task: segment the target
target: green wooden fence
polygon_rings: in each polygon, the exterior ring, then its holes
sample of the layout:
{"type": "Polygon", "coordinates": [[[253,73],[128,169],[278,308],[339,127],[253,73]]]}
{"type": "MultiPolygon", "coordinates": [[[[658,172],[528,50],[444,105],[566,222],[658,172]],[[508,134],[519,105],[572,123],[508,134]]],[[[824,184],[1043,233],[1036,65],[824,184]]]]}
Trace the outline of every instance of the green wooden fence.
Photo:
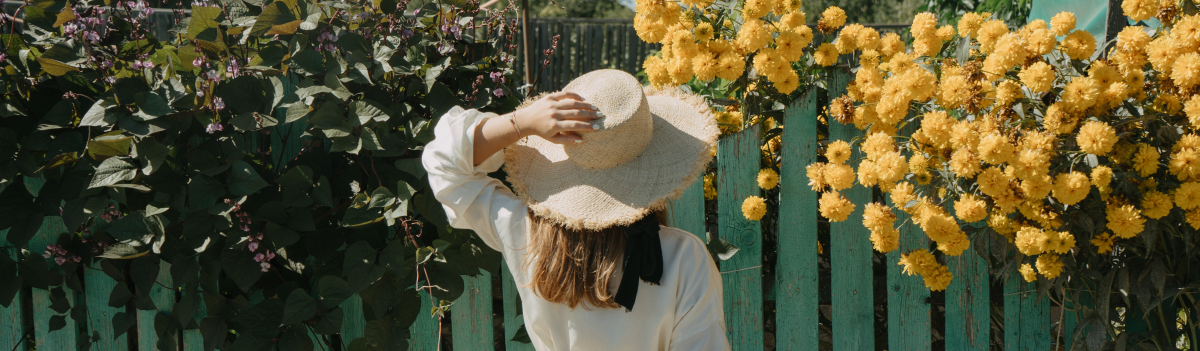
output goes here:
{"type": "MultiPolygon", "coordinates": [[[[817,194],[808,187],[804,167],[817,159],[820,102],[842,95],[852,75],[842,70],[828,76],[828,97],[809,91],[785,111],[783,141],[777,241],[764,241],[762,222],[748,221],[740,214],[741,199],[761,193],[754,180],[759,169],[758,126],[722,139],[718,147],[718,214],[716,230],[720,237],[741,248],[731,259],[718,263],[724,279],[726,318],[729,338],[735,350],[977,350],[1002,349],[1006,351],[1068,349],[1078,314],[1070,306],[1091,304],[1066,301],[1067,308],[1036,295],[1036,287],[1015,277],[998,282],[976,250],[947,260],[955,278],[945,293],[930,293],[917,277],[904,276],[895,264],[897,252],[881,260],[872,252],[867,231],[860,225],[863,206],[872,199],[872,189],[856,187],[844,192],[858,206],[849,220],[829,225],[829,238],[818,238],[823,224],[817,216],[817,194]],[[777,251],[775,266],[765,265],[763,252],[777,251]],[[818,253],[818,242],[829,243],[824,253],[818,253]]],[[[97,336],[90,349],[103,351],[152,350],[166,337],[180,350],[204,350],[204,341],[196,328],[162,336],[155,332],[155,321],[196,296],[187,296],[173,287],[168,262],[134,262],[145,269],[157,270],[159,280],[152,290],[153,310],[108,306],[108,294],[121,283],[105,274],[102,260],[84,270],[82,293],[60,287],[47,290],[29,287],[8,307],[0,307],[0,349],[80,350],[89,338],[97,336]],[[54,294],[61,294],[82,311],[57,321],[51,304],[54,294]],[[133,324],[135,332],[113,337],[113,321],[133,324]],[[59,323],[65,326],[52,332],[50,326],[59,323]]],[[[456,350],[533,350],[529,344],[514,341],[522,326],[518,298],[511,275],[506,269],[498,278],[486,273],[464,278],[467,291],[453,303],[448,323],[427,313],[435,302],[423,293],[422,311],[411,329],[410,350],[435,350],[447,344],[456,350]]],[[[698,181],[670,206],[673,225],[705,237],[705,209],[702,186],[698,181]]],[[[364,334],[365,323],[361,299],[355,295],[340,306],[345,313],[341,340],[352,340],[364,334]]],[[[36,252],[68,232],[59,217],[48,217],[28,247],[36,252]]],[[[284,144],[286,134],[299,135],[304,125],[281,125],[270,141],[280,153],[279,164],[295,155],[299,139],[284,144]]],[[[902,231],[901,252],[929,245],[919,228],[908,224],[902,231]]],[[[847,140],[860,136],[860,130],[834,122],[827,128],[830,140],[847,140]]],[[[27,177],[24,185],[35,195],[44,182],[27,177]]],[[[203,303],[198,305],[197,322],[206,315],[203,303]]],[[[0,232],[0,246],[7,246],[4,232],[0,232]]],[[[262,300],[261,292],[249,301],[262,300]]]]}

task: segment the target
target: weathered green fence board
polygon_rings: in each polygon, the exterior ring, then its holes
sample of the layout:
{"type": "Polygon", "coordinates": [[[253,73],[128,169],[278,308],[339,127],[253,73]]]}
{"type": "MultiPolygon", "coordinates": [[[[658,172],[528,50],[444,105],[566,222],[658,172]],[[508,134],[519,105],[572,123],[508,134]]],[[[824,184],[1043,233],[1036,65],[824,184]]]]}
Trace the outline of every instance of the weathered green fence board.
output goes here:
{"type": "Polygon", "coordinates": [[[511,351],[530,351],[534,350],[531,344],[513,341],[514,337],[523,325],[523,319],[520,298],[515,281],[507,265],[508,264],[501,263],[502,283],[502,289],[504,320],[504,338],[506,350],[511,351]]]}
{"type": "Polygon", "coordinates": [[[740,248],[737,254],[719,264],[723,279],[725,318],[730,342],[734,350],[762,350],[764,340],[763,327],[761,222],[746,219],[741,210],[743,201],[750,196],[760,196],[760,190],[757,186],[756,177],[760,167],[759,128],[757,125],[720,140],[718,147],[718,170],[716,175],[718,190],[718,213],[727,214],[718,217],[719,233],[721,238],[740,248]]]}
{"type": "MultiPolygon", "coordinates": [[[[156,309],[152,310],[137,310],[136,314],[138,333],[138,345],[140,350],[158,350],[159,334],[155,328],[155,318],[160,313],[170,316],[175,300],[175,290],[166,287],[173,286],[172,278],[170,274],[170,264],[160,260],[156,279],[148,294],[156,309]]],[[[156,258],[148,257],[146,259],[159,260],[156,258]]],[[[171,339],[177,339],[176,335],[172,335],[171,339]]],[[[136,260],[133,264],[141,264],[136,260]]]]}
{"type": "Polygon", "coordinates": [[[409,328],[410,333],[409,350],[439,350],[440,322],[437,317],[431,315],[432,309],[435,305],[428,291],[418,291],[421,298],[421,304],[415,321],[409,328]]]}
{"type": "MultiPolygon", "coordinates": [[[[926,351],[931,349],[931,323],[929,298],[930,292],[920,277],[904,274],[901,266],[897,264],[903,254],[914,250],[928,248],[929,239],[919,226],[911,222],[909,214],[900,209],[906,205],[892,203],[890,197],[885,197],[885,203],[892,208],[897,217],[896,223],[901,225],[898,249],[890,252],[886,255],[885,265],[887,269],[886,288],[888,317],[887,321],[888,341],[888,349],[895,351],[926,351]]],[[[917,129],[915,125],[909,125],[900,132],[907,136],[917,129]]],[[[906,157],[912,156],[906,152],[906,157]]]]}
{"type": "Polygon", "coordinates": [[[365,318],[363,312],[363,304],[361,296],[354,294],[349,298],[342,302],[339,307],[343,312],[343,323],[341,329],[341,336],[343,341],[347,343],[364,335],[366,324],[365,318]]]}
{"type": "MultiPolygon", "coordinates": [[[[50,291],[32,288],[32,308],[35,346],[40,350],[77,350],[77,323],[68,312],[65,316],[66,323],[63,328],[50,332],[50,320],[56,314],[51,308],[51,295],[50,291]]],[[[41,227],[28,244],[28,248],[35,253],[45,250],[47,245],[54,244],[61,235],[68,233],[61,216],[46,216],[41,227]]],[[[25,177],[26,181],[35,197],[44,181],[35,178],[25,177]]],[[[57,287],[65,290],[65,297],[72,307],[76,304],[75,294],[64,286],[57,287]]],[[[50,260],[47,264],[56,269],[56,264],[50,260]]]]}
{"type": "MultiPolygon", "coordinates": [[[[833,350],[868,350],[874,348],[874,318],[872,248],[867,229],[862,226],[863,206],[871,201],[871,190],[857,184],[850,188],[843,190],[842,195],[856,205],[852,214],[844,221],[830,224],[831,281],[833,350]]],[[[845,94],[847,84],[852,77],[845,69],[835,69],[829,77],[829,96],[836,98],[845,94]]],[[[831,121],[829,125],[830,140],[844,140],[850,143],[854,138],[862,136],[862,132],[852,125],[845,125],[831,121]]],[[[861,149],[856,148],[849,161],[854,167],[863,156],[861,149]]]]}
{"type": "MultiPolygon", "coordinates": [[[[28,345],[17,345],[24,342],[26,333],[24,321],[25,318],[23,308],[26,303],[24,295],[19,291],[7,307],[0,305],[0,348],[19,350],[24,350],[23,346],[28,345]]],[[[18,260],[18,256],[15,250],[11,249],[0,249],[0,254],[7,255],[10,259],[18,260]]],[[[0,246],[5,247],[11,246],[7,241],[7,237],[8,229],[0,231],[0,246]]],[[[4,187],[0,187],[1,192],[4,187]]]]}
{"type": "Polygon", "coordinates": [[[1050,306],[1049,299],[1043,295],[1039,300],[1036,283],[1025,283],[1021,277],[1014,266],[1004,283],[1004,342],[1006,351],[1038,351],[1050,349],[1050,306]]]}
{"type": "Polygon", "coordinates": [[[88,332],[99,335],[99,339],[94,341],[91,347],[92,351],[124,351],[129,349],[128,334],[115,337],[111,326],[113,316],[120,312],[124,312],[125,308],[115,308],[108,305],[110,292],[119,283],[104,273],[98,264],[91,268],[84,269],[84,281],[86,289],[86,303],[88,311],[88,332]]]}
{"type": "Polygon", "coordinates": [[[817,151],[817,93],[815,89],[803,95],[786,110],[783,122],[785,126],[781,141],[780,189],[777,250],[780,254],[777,258],[775,278],[776,318],[776,344],[778,350],[817,350],[819,341],[818,300],[818,254],[817,250],[818,194],[812,190],[805,170],[806,166],[816,161],[817,151]]]}
{"type": "Polygon", "coordinates": [[[453,345],[455,350],[493,350],[493,331],[494,327],[492,297],[492,275],[486,271],[477,276],[464,276],[465,291],[454,303],[451,309],[452,317],[453,345]]]}
{"type": "Polygon", "coordinates": [[[707,241],[705,226],[704,199],[703,194],[704,190],[703,185],[703,178],[697,177],[696,181],[685,189],[680,198],[671,202],[669,207],[670,225],[696,235],[703,241],[707,241]]]}
{"type": "Polygon", "coordinates": [[[986,262],[971,249],[956,257],[947,257],[947,264],[953,276],[945,295],[945,322],[946,350],[975,350],[984,351],[989,349],[991,312],[989,282],[989,270],[986,262]]]}
{"type": "MultiPolygon", "coordinates": [[[[200,329],[184,329],[182,337],[182,345],[184,351],[189,351],[204,350],[204,339],[200,329]]],[[[190,292],[185,289],[182,294],[185,296],[190,293],[198,294],[201,302],[198,306],[196,312],[193,316],[193,319],[198,326],[205,316],[207,318],[207,310],[206,305],[203,301],[203,294],[198,291],[196,292],[190,292]]],[[[320,350],[319,346],[314,345],[315,349],[320,350]]]]}

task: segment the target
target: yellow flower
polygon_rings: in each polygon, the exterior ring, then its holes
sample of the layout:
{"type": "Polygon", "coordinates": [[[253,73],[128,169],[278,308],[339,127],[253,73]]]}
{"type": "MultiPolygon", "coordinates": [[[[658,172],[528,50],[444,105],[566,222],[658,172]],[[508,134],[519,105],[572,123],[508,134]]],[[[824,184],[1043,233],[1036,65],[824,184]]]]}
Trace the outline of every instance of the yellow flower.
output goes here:
{"type": "Polygon", "coordinates": [[[1155,173],[1158,170],[1160,153],[1153,146],[1146,144],[1140,144],[1135,155],[1133,160],[1134,164],[1134,169],[1137,170],[1142,177],[1147,177],[1155,173]]]}
{"type": "Polygon", "coordinates": [[[1185,219],[1190,226],[1194,229],[1200,229],[1200,209],[1193,209],[1185,213],[1185,219]]]}
{"type": "Polygon", "coordinates": [[[906,208],[908,203],[912,198],[914,188],[912,184],[907,182],[901,182],[891,189],[889,193],[891,201],[902,209],[906,208]]]}
{"type": "Polygon", "coordinates": [[[1016,231],[1015,245],[1022,254],[1029,256],[1037,255],[1045,252],[1047,243],[1049,236],[1043,230],[1033,227],[1025,226],[1016,231]]]}
{"type": "Polygon", "coordinates": [[[924,284],[932,291],[942,291],[946,289],[951,281],[953,276],[947,266],[939,265],[933,273],[924,276],[924,284]]]}
{"type": "Polygon", "coordinates": [[[1193,181],[1182,183],[1175,193],[1174,201],[1177,206],[1184,210],[1190,210],[1196,208],[1200,208],[1200,182],[1193,181]]]}
{"type": "Polygon", "coordinates": [[[1071,59],[1078,60],[1086,59],[1092,56],[1096,49],[1096,45],[1095,38],[1089,33],[1085,31],[1075,31],[1065,37],[1061,43],[1061,47],[1064,53],[1068,55],[1071,59]]]}
{"type": "Polygon", "coordinates": [[[960,36],[974,38],[982,25],[984,17],[976,13],[968,12],[961,17],[958,23],[958,31],[960,36]]]}
{"type": "Polygon", "coordinates": [[[1139,21],[1153,18],[1159,11],[1159,0],[1123,0],[1121,6],[1124,14],[1134,21],[1139,21]]]}
{"type": "Polygon", "coordinates": [[[1170,77],[1179,87],[1188,88],[1200,83],[1200,54],[1194,52],[1190,52],[1178,57],[1173,65],[1170,77]]]}
{"type": "Polygon", "coordinates": [[[1030,31],[1025,37],[1026,47],[1030,54],[1039,56],[1049,54],[1054,48],[1058,42],[1056,37],[1051,30],[1042,25],[1041,27],[1030,31]]]}
{"type": "Polygon", "coordinates": [[[711,24],[707,22],[704,22],[699,24],[694,28],[693,32],[695,39],[702,42],[712,40],[714,36],[714,30],[711,24]]]}
{"type": "Polygon", "coordinates": [[[1143,231],[1145,220],[1142,216],[1141,211],[1130,205],[1120,205],[1110,203],[1107,208],[1106,218],[1108,222],[1107,226],[1113,233],[1122,238],[1131,238],[1143,231]]]}
{"type": "Polygon", "coordinates": [[[1090,242],[1097,247],[1097,253],[1102,254],[1106,253],[1111,252],[1114,245],[1115,238],[1108,233],[1102,233],[1093,237],[1090,242]]]}
{"type": "Polygon", "coordinates": [[[917,175],[924,174],[928,174],[928,158],[922,153],[918,153],[911,157],[908,163],[909,167],[909,172],[917,175]]]}
{"type": "Polygon", "coordinates": [[[869,239],[872,243],[874,250],[875,250],[881,253],[887,253],[897,249],[899,245],[899,237],[900,233],[898,229],[890,227],[884,228],[870,230],[870,234],[869,239]]]}
{"type": "Polygon", "coordinates": [[[767,28],[767,24],[761,20],[756,18],[745,21],[738,33],[735,41],[738,46],[748,52],[754,52],[764,47],[769,44],[772,38],[772,32],[767,28]]]}
{"type": "Polygon", "coordinates": [[[823,43],[818,48],[813,57],[816,63],[822,66],[830,66],[836,64],[839,53],[834,45],[827,43],[823,43]]]}
{"type": "Polygon", "coordinates": [[[838,191],[848,188],[852,186],[855,178],[855,171],[850,165],[842,164],[828,164],[823,167],[823,175],[826,182],[833,190],[838,191]]]}
{"type": "Polygon", "coordinates": [[[714,174],[708,174],[703,177],[704,185],[704,198],[711,200],[717,198],[717,190],[714,185],[714,174]]]}
{"type": "Polygon", "coordinates": [[[760,188],[765,190],[769,190],[775,188],[779,181],[779,176],[773,169],[765,168],[761,169],[757,177],[757,182],[760,188]]]}
{"type": "Polygon", "coordinates": [[[717,75],[719,77],[726,80],[735,80],[741,76],[745,70],[745,58],[738,54],[732,51],[723,53],[718,57],[718,62],[720,69],[717,75]]]}
{"type": "Polygon", "coordinates": [[[1052,30],[1057,34],[1055,35],[1063,36],[1067,35],[1070,31],[1074,29],[1076,25],[1076,19],[1073,13],[1069,12],[1060,12],[1051,18],[1051,22],[1050,22],[1052,30]]]}
{"type": "Polygon", "coordinates": [[[890,57],[898,53],[903,53],[905,50],[905,45],[903,40],[897,33],[888,33],[881,38],[879,51],[883,54],[885,58],[890,57]]]}
{"type": "Polygon", "coordinates": [[[1063,173],[1058,175],[1055,183],[1054,196],[1060,203],[1068,205],[1073,205],[1086,198],[1090,190],[1090,183],[1088,177],[1080,172],[1074,171],[1069,173],[1063,173]]]}
{"type": "Polygon", "coordinates": [[[1074,130],[1079,119],[1067,112],[1063,102],[1055,102],[1048,107],[1043,118],[1043,126],[1045,131],[1051,132],[1057,134],[1069,134],[1074,130]]]}
{"type": "Polygon", "coordinates": [[[1181,52],[1182,48],[1177,43],[1171,36],[1160,36],[1149,43],[1146,50],[1149,62],[1151,63],[1153,68],[1159,72],[1161,76],[1169,76],[1172,67],[1175,60],[1181,52]]]}
{"type": "Polygon", "coordinates": [[[715,54],[706,51],[702,51],[692,58],[692,69],[697,80],[707,82],[712,80],[716,75],[719,72],[720,66],[715,54]]]}
{"type": "Polygon", "coordinates": [[[1099,96],[1099,87],[1094,80],[1088,77],[1079,77],[1066,84],[1063,89],[1062,101],[1068,109],[1074,112],[1082,112],[1096,103],[1096,101],[1099,96]]]}
{"type": "Polygon", "coordinates": [[[1020,267],[1019,271],[1022,277],[1025,282],[1034,282],[1037,278],[1036,273],[1031,265],[1027,263],[1023,263],[1020,267]]]}
{"type": "Polygon", "coordinates": [[[986,202],[973,195],[965,195],[954,203],[954,210],[957,217],[967,223],[971,223],[980,221],[987,217],[988,213],[988,208],[986,202]]]}
{"type": "Polygon", "coordinates": [[[643,67],[647,73],[648,79],[652,85],[661,87],[670,83],[670,77],[667,71],[665,62],[663,62],[662,58],[658,56],[650,56],[643,62],[643,67]]]}
{"type": "Polygon", "coordinates": [[[1015,234],[1015,230],[1012,225],[1012,220],[1007,217],[1005,214],[995,213],[990,214],[987,221],[988,226],[990,227],[998,233],[1006,237],[1010,243],[1013,241],[1013,234],[1015,234]]]}
{"type": "Polygon", "coordinates": [[[828,161],[833,164],[842,164],[849,160],[851,153],[851,147],[846,141],[840,140],[831,141],[826,149],[825,155],[828,161]]]}
{"type": "Polygon", "coordinates": [[[856,206],[847,199],[841,196],[836,192],[827,192],[821,195],[819,202],[819,211],[822,216],[828,219],[832,222],[840,222],[846,220],[854,210],[856,206]]]}
{"type": "Polygon", "coordinates": [[[980,141],[977,149],[981,160],[990,164],[999,165],[1010,161],[1014,156],[1015,152],[1015,148],[1008,140],[1005,136],[997,132],[993,132],[983,137],[980,141]]]}
{"type": "Polygon", "coordinates": [[[858,182],[865,187],[870,187],[876,185],[879,179],[878,172],[878,168],[874,162],[869,160],[864,160],[860,162],[857,170],[858,178],[858,182]]]}
{"type": "Polygon", "coordinates": [[[704,8],[710,6],[713,2],[713,0],[682,0],[681,3],[686,6],[694,6],[700,8],[704,8]]]}
{"type": "Polygon", "coordinates": [[[776,47],[778,52],[786,61],[793,62],[798,61],[801,57],[803,53],[803,48],[807,46],[811,40],[811,31],[807,38],[792,31],[781,31],[776,39],[776,47]]]}
{"type": "Polygon", "coordinates": [[[980,51],[984,53],[992,53],[996,43],[1001,36],[1008,33],[1008,26],[1002,21],[993,19],[985,22],[984,23],[978,32],[977,39],[980,44],[980,51]]]}
{"type": "Polygon", "coordinates": [[[1171,196],[1161,192],[1156,191],[1152,191],[1145,194],[1143,197],[1141,205],[1142,206],[1144,215],[1149,218],[1154,219],[1159,219],[1169,214],[1174,205],[1171,196]]]}
{"type": "Polygon", "coordinates": [[[893,227],[894,222],[897,218],[888,206],[876,202],[872,202],[864,207],[863,222],[864,227],[872,230],[876,230],[893,227]]]}
{"type": "Polygon", "coordinates": [[[860,149],[865,152],[868,159],[874,160],[878,160],[880,156],[895,150],[893,139],[885,133],[876,132],[870,134],[863,143],[860,149]]]}
{"type": "Polygon", "coordinates": [[[750,19],[757,19],[762,17],[772,10],[772,4],[767,0],[745,0],[742,12],[743,18],[750,19]]]}
{"type": "Polygon", "coordinates": [[[1057,255],[1046,254],[1038,257],[1036,264],[1039,273],[1050,279],[1056,278],[1062,271],[1063,265],[1057,255]]]}
{"type": "Polygon", "coordinates": [[[782,94],[786,95],[795,91],[799,85],[799,76],[795,70],[791,70],[790,67],[780,76],[769,76],[777,91],[782,94]]]}
{"type": "Polygon", "coordinates": [[[856,42],[859,48],[865,52],[873,50],[877,50],[880,44],[880,35],[874,28],[864,27],[857,31],[857,35],[856,42]]]}
{"type": "Polygon", "coordinates": [[[1091,175],[1092,184],[1100,188],[1104,188],[1108,187],[1113,175],[1112,169],[1106,166],[1097,166],[1092,170],[1091,175]]]}
{"type": "MultiPolygon", "coordinates": [[[[802,11],[792,11],[782,16],[778,23],[781,26],[786,29],[795,30],[800,27],[804,26],[806,22],[806,14],[802,11]]],[[[809,30],[809,31],[811,35],[811,30],[809,30]]]]}
{"type": "Polygon", "coordinates": [[[1184,105],[1183,111],[1184,111],[1193,129],[1200,129],[1200,95],[1193,95],[1184,105]]]}
{"type": "Polygon", "coordinates": [[[1180,150],[1172,154],[1168,166],[1168,171],[1177,176],[1179,180],[1183,180],[1193,178],[1200,172],[1200,152],[1193,148],[1181,148],[1180,150]]]}
{"type": "Polygon", "coordinates": [[[834,42],[835,46],[841,54],[846,54],[854,51],[857,47],[857,43],[858,31],[864,28],[861,24],[851,24],[846,26],[842,29],[834,42]]]}
{"type": "Polygon", "coordinates": [[[802,6],[802,0],[776,0],[774,6],[774,12],[777,14],[790,13],[799,12],[802,6]]]}
{"type": "Polygon", "coordinates": [[[1040,174],[1027,177],[1021,182],[1020,186],[1027,198],[1034,199],[1042,199],[1049,195],[1054,189],[1053,179],[1049,175],[1040,174]]]}
{"type": "Polygon", "coordinates": [[[1021,80],[1032,92],[1037,93],[1048,91],[1054,82],[1055,76],[1053,67],[1046,63],[1039,61],[1022,69],[1018,76],[1021,80]]]}
{"type": "Polygon", "coordinates": [[[825,182],[824,171],[826,164],[824,163],[814,163],[806,166],[806,176],[809,180],[809,187],[815,192],[823,191],[823,189],[829,185],[825,182]]]}
{"type": "Polygon", "coordinates": [[[926,275],[935,272],[940,265],[937,261],[936,257],[925,249],[918,249],[906,254],[901,254],[901,257],[897,265],[903,266],[903,272],[909,276],[916,275],[926,275]]]}
{"type": "Polygon", "coordinates": [[[950,169],[954,172],[956,176],[963,178],[971,179],[978,173],[982,171],[979,158],[978,156],[966,149],[959,149],[953,153],[950,162],[950,169]]]}
{"type": "Polygon", "coordinates": [[[765,201],[763,198],[756,196],[750,196],[743,201],[742,208],[743,215],[748,219],[752,221],[758,221],[766,214],[767,208],[765,201]]]}
{"type": "Polygon", "coordinates": [[[964,234],[951,237],[947,240],[937,242],[937,249],[948,256],[959,256],[970,247],[970,239],[964,234]]]}
{"type": "Polygon", "coordinates": [[[1111,151],[1113,146],[1117,140],[1117,136],[1114,129],[1105,122],[1095,121],[1090,121],[1081,128],[1077,137],[1077,142],[1081,151],[1100,156],[1104,155],[1111,151]]]}
{"type": "Polygon", "coordinates": [[[714,111],[714,116],[722,133],[734,133],[740,130],[744,122],[740,111],[714,111]]]}
{"type": "Polygon", "coordinates": [[[1003,106],[1007,106],[1015,102],[1023,96],[1020,87],[1016,82],[1009,80],[1004,81],[998,86],[996,96],[996,104],[1003,106]]]}
{"type": "Polygon", "coordinates": [[[818,27],[824,32],[830,32],[844,25],[846,20],[846,16],[845,11],[836,6],[831,6],[824,11],[821,18],[818,23],[818,27]]]}
{"type": "Polygon", "coordinates": [[[1061,254],[1065,254],[1069,252],[1070,249],[1074,248],[1076,242],[1074,236],[1068,232],[1064,231],[1062,232],[1047,232],[1048,236],[1048,240],[1046,248],[1046,252],[1053,252],[1061,254]]]}

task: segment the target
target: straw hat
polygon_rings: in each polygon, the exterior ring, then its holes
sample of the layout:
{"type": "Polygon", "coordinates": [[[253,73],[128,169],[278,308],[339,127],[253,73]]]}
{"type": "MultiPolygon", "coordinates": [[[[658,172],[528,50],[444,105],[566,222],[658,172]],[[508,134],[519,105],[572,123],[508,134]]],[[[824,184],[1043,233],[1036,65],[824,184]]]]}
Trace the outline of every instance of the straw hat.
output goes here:
{"type": "MultiPolygon", "coordinates": [[[[674,89],[667,90],[643,89],[637,79],[624,71],[607,69],[590,72],[570,82],[563,90],[576,93],[603,112],[605,117],[593,121],[601,127],[597,131],[580,132],[583,142],[564,145],[552,143],[541,138],[525,138],[505,150],[505,170],[514,189],[535,214],[570,228],[596,230],[621,225],[630,225],[654,210],[665,208],[668,200],[677,197],[695,181],[712,157],[710,152],[720,134],[711,111],[702,97],[674,89]]],[[[536,98],[525,102],[521,107],[530,105],[536,98]]]]}

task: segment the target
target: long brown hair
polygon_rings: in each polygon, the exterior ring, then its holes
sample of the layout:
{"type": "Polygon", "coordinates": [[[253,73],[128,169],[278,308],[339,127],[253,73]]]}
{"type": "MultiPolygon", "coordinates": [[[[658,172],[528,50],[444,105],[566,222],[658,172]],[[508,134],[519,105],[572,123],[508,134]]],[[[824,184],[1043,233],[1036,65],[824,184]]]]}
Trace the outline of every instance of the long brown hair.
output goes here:
{"type": "MultiPolygon", "coordinates": [[[[608,288],[616,271],[622,267],[627,234],[625,226],[616,226],[598,230],[573,230],[530,212],[531,226],[528,250],[523,266],[527,269],[532,266],[529,287],[537,294],[548,301],[565,304],[573,308],[584,302],[591,305],[606,308],[618,308],[608,288]]],[[[660,210],[649,214],[657,217],[660,224],[666,225],[666,213],[660,210]]]]}

